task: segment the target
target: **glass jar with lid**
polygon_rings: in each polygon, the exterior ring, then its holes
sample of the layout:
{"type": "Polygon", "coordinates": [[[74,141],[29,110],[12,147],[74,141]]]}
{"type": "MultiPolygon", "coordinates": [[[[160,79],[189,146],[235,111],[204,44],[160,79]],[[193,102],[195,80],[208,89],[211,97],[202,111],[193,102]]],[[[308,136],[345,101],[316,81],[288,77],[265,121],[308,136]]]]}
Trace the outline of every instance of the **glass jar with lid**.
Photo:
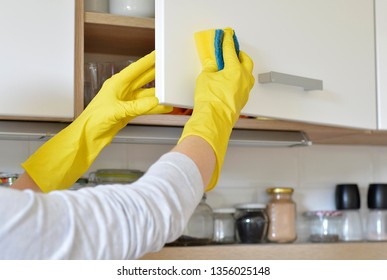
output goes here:
{"type": "Polygon", "coordinates": [[[367,203],[369,210],[367,215],[367,219],[366,236],[368,241],[387,241],[387,183],[373,183],[369,185],[367,196],[367,203]]]}
{"type": "Polygon", "coordinates": [[[269,201],[266,208],[269,219],[269,224],[267,238],[269,242],[284,243],[292,242],[297,239],[296,218],[296,203],[292,200],[293,188],[285,187],[273,187],[266,190],[270,197],[269,201]]]}
{"type": "Polygon", "coordinates": [[[234,218],[235,208],[218,208],[213,210],[214,214],[214,231],[213,242],[223,244],[226,243],[235,243],[235,220],[234,218]]]}
{"type": "Polygon", "coordinates": [[[363,238],[363,226],[362,219],[360,211],[361,203],[360,198],[360,192],[357,184],[349,183],[343,184],[337,184],[335,191],[335,199],[336,209],[342,212],[342,220],[340,234],[340,240],[345,241],[361,241],[363,238]]]}
{"type": "Polygon", "coordinates": [[[132,169],[98,169],[98,170],[89,174],[89,183],[97,185],[98,184],[126,184],[131,183],[135,181],[141,177],[144,173],[143,171],[132,169]]]}
{"type": "Polygon", "coordinates": [[[213,210],[211,206],[206,202],[206,194],[204,193],[200,202],[193,213],[188,222],[182,236],[181,236],[175,241],[166,245],[173,246],[186,246],[207,245],[211,243],[213,238],[214,230],[214,223],[213,210]]]}
{"type": "Polygon", "coordinates": [[[266,205],[257,203],[248,203],[244,204],[239,204],[235,206],[236,210],[235,216],[236,224],[236,237],[238,242],[243,243],[262,243],[266,241],[266,237],[269,220],[266,211],[266,205]]]}

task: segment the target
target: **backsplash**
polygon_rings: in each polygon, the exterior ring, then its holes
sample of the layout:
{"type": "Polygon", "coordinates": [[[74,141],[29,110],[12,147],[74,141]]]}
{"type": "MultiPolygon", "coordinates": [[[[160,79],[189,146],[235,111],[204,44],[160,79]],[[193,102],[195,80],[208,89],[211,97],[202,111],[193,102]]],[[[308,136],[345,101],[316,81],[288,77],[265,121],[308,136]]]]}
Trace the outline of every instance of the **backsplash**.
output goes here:
{"type": "MultiPolygon", "coordinates": [[[[259,202],[264,203],[268,200],[264,189],[271,186],[289,186],[295,188],[294,199],[297,204],[298,213],[307,210],[325,210],[334,209],[334,188],[337,183],[357,183],[360,187],[362,198],[362,211],[367,211],[366,196],[368,184],[372,182],[387,182],[387,147],[361,146],[314,145],[310,147],[282,148],[230,147],[226,156],[222,174],[217,187],[208,194],[208,203],[214,208],[228,206],[241,202],[259,202]]],[[[128,168],[145,170],[163,154],[171,149],[172,145],[128,144],[112,144],[105,148],[91,167],[89,171],[93,171],[100,168],[128,168]]],[[[43,143],[39,141],[0,141],[0,171],[7,172],[22,172],[21,163],[43,143]]]]}

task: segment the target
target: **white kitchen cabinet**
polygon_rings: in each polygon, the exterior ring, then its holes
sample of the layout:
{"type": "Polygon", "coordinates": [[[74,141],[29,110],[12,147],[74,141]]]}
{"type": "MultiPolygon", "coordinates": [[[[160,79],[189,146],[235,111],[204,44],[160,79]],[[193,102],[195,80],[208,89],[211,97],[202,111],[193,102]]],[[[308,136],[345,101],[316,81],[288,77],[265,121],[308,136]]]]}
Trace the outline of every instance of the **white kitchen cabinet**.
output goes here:
{"type": "Polygon", "coordinates": [[[74,56],[75,34],[75,0],[58,0],[54,1],[46,0],[23,0],[19,1],[2,1],[0,12],[0,35],[1,39],[0,50],[0,83],[1,99],[0,118],[19,118],[72,119],[74,115],[74,56]]]}
{"type": "Polygon", "coordinates": [[[198,31],[217,28],[232,27],[236,31],[241,49],[249,54],[255,62],[254,74],[256,81],[248,102],[242,113],[251,116],[261,116],[284,120],[300,121],[310,123],[357,128],[375,129],[377,125],[375,67],[374,0],[299,0],[295,1],[279,0],[194,0],[156,0],[156,49],[157,53],[156,74],[157,95],[161,102],[181,107],[192,108],[195,80],[201,69],[195,46],[193,34],[198,31]],[[258,75],[272,71],[297,76],[322,80],[323,90],[305,90],[301,87],[274,83],[258,83],[258,75]]]}
{"type": "Polygon", "coordinates": [[[386,108],[387,100],[387,38],[387,1],[383,0],[375,0],[376,32],[376,40],[377,74],[378,103],[378,128],[382,130],[387,130],[387,106],[386,108]]]}

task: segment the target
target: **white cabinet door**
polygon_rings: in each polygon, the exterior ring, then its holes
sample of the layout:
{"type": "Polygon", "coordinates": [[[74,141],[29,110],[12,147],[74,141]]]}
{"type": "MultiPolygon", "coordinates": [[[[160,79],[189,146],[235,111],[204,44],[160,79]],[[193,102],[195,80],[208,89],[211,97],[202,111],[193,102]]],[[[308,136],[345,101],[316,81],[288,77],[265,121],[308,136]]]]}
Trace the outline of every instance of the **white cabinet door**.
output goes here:
{"type": "Polygon", "coordinates": [[[333,125],[373,129],[376,128],[375,45],[374,30],[374,7],[373,0],[299,0],[295,1],[277,0],[156,0],[156,45],[157,57],[156,70],[157,95],[162,102],[178,106],[192,107],[195,80],[201,69],[200,63],[196,52],[193,34],[198,31],[217,28],[232,27],[236,32],[240,44],[240,48],[251,56],[255,63],[254,74],[257,80],[242,114],[333,125]],[[321,80],[323,81],[323,90],[305,90],[297,86],[258,82],[258,74],[271,72],[271,71],[321,80]]]}
{"type": "Polygon", "coordinates": [[[18,1],[3,1],[0,11],[0,83],[1,99],[0,116],[15,117],[73,118],[74,114],[74,61],[75,19],[75,0],[58,0],[54,1],[48,0],[20,0],[18,1]]]}
{"type": "Polygon", "coordinates": [[[387,130],[387,65],[387,1],[383,0],[375,0],[376,22],[376,39],[377,61],[377,77],[378,99],[378,128],[383,130],[387,130]]]}

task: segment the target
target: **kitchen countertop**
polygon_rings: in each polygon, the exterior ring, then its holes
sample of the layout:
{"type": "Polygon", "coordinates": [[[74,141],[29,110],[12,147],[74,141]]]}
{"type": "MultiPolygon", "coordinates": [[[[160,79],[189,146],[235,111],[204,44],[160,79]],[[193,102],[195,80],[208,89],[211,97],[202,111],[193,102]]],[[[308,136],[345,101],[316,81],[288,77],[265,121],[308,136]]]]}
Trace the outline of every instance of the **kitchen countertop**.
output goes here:
{"type": "Polygon", "coordinates": [[[289,260],[291,259],[300,260],[368,260],[387,259],[387,242],[341,242],[339,243],[305,243],[283,244],[245,244],[198,246],[174,247],[165,247],[159,252],[146,254],[142,259],[147,260],[169,259],[178,260],[188,260],[192,259],[199,260],[230,260],[234,259],[257,260],[289,260]]]}

